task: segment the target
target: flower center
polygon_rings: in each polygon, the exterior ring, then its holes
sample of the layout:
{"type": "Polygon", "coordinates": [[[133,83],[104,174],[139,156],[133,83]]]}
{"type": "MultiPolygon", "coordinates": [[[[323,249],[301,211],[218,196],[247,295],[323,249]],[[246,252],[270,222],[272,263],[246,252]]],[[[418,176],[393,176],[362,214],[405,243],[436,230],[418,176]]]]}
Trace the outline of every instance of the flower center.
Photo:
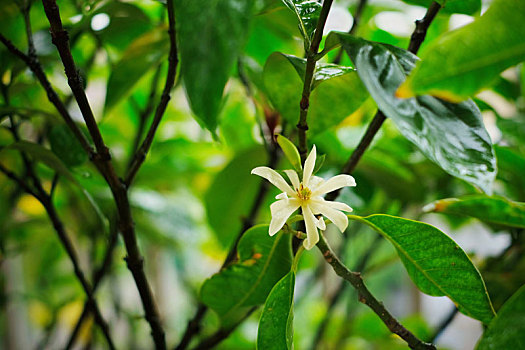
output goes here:
{"type": "Polygon", "coordinates": [[[301,182],[299,189],[297,191],[298,196],[301,201],[307,201],[310,199],[311,193],[310,189],[306,187],[305,188],[301,182]]]}

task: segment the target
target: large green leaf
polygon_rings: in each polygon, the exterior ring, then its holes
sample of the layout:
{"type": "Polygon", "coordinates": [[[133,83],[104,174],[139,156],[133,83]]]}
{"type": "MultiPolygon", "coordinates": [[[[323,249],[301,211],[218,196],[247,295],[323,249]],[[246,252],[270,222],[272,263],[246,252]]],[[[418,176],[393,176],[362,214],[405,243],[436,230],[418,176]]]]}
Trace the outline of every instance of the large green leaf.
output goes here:
{"type": "Polygon", "coordinates": [[[468,196],[459,199],[455,198],[451,198],[439,200],[432,203],[427,207],[428,210],[440,213],[460,215],[470,216],[488,223],[514,227],[525,228],[525,203],[511,201],[503,197],[492,197],[480,195],[468,196]]]}
{"type": "MultiPolygon", "coordinates": [[[[338,124],[357,110],[368,97],[366,89],[353,69],[346,67],[318,63],[312,86],[313,90],[310,96],[310,104],[308,114],[309,135],[318,134],[338,124]]],[[[264,84],[271,102],[286,120],[294,125],[298,122],[304,75],[305,60],[299,58],[278,53],[273,53],[268,59],[265,65],[263,75],[264,84]]]]}
{"type": "Polygon", "coordinates": [[[481,338],[476,350],[492,350],[515,349],[525,349],[525,284],[504,304],[481,338]]]}
{"type": "Polygon", "coordinates": [[[181,62],[181,75],[183,79],[191,107],[197,118],[207,129],[214,132],[218,123],[217,117],[221,107],[223,91],[233,65],[248,36],[253,2],[249,0],[175,0],[178,44],[181,62]]]}
{"type": "MultiPolygon", "coordinates": [[[[441,12],[452,13],[458,13],[462,14],[471,15],[476,13],[480,11],[481,7],[481,0],[436,0],[439,4],[443,6],[441,12]]],[[[427,8],[431,5],[434,0],[401,0],[410,4],[419,5],[427,8]]]]}
{"type": "Polygon", "coordinates": [[[525,60],[525,27],[522,23],[525,19],[525,2],[521,0],[494,0],[491,6],[484,15],[470,24],[447,34],[435,41],[422,58],[407,81],[400,89],[400,94],[408,96],[412,94],[430,94],[450,99],[458,100],[468,98],[484,87],[495,81],[500,73],[507,68],[525,60]]]}
{"type": "Polygon", "coordinates": [[[168,42],[167,34],[163,31],[156,29],[145,34],[136,39],[124,52],[121,59],[116,63],[111,72],[107,85],[105,105],[105,110],[109,112],[122,98],[126,97],[133,87],[145,74],[149,70],[159,65],[163,58],[167,56],[168,52],[168,42]]]}
{"type": "Polygon", "coordinates": [[[292,256],[290,235],[286,235],[282,232],[272,238],[268,233],[268,225],[258,225],[245,232],[238,246],[239,261],[216,274],[205,282],[201,290],[201,299],[203,303],[218,313],[221,319],[222,326],[226,328],[236,321],[249,308],[264,303],[273,286],[291,269],[292,256]]]}
{"type": "Polygon", "coordinates": [[[316,0],[282,0],[285,5],[291,10],[295,13],[298,20],[299,29],[305,40],[305,48],[309,48],[312,37],[315,31],[321,10],[322,6],[321,3],[316,0]]]}
{"type": "Polygon", "coordinates": [[[217,174],[213,182],[209,188],[205,196],[205,204],[209,223],[214,230],[220,243],[225,247],[229,247],[232,243],[233,239],[239,232],[242,226],[242,220],[249,214],[260,184],[262,180],[258,177],[250,175],[251,170],[256,167],[267,163],[267,156],[265,151],[261,146],[241,153],[236,156],[221,172],[217,174]]]}
{"type": "Polygon", "coordinates": [[[381,234],[393,244],[410,277],[416,285],[423,293],[434,296],[447,296],[453,301],[461,312],[484,323],[488,324],[495,315],[482,277],[465,252],[448,236],[438,229],[425,223],[387,215],[378,214],[365,217],[350,215],[348,217],[365,223],[381,234]]]}
{"type": "Polygon", "coordinates": [[[430,96],[423,96],[407,99],[399,99],[394,96],[397,88],[404,80],[415,64],[417,57],[405,50],[389,45],[372,42],[344,34],[337,33],[345,49],[356,66],[359,75],[382,112],[394,121],[401,133],[412,142],[429,158],[450,174],[480,187],[483,191],[490,193],[496,173],[495,158],[490,138],[483,124],[480,112],[475,103],[469,100],[458,104],[449,103],[430,96]]]}
{"type": "Polygon", "coordinates": [[[264,307],[259,324],[257,339],[257,350],[277,350],[292,349],[293,337],[293,304],[295,280],[295,274],[292,269],[288,274],[283,277],[273,288],[269,295],[264,307]]]}

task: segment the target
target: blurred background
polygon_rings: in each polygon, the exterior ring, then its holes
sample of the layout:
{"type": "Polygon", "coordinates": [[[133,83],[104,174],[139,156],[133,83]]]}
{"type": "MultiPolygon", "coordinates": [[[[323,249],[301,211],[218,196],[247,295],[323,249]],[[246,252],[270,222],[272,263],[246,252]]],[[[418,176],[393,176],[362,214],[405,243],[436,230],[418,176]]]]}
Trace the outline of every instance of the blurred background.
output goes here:
{"type": "MultiPolygon", "coordinates": [[[[189,320],[194,316],[200,285],[220,268],[229,248],[247,216],[262,180],[250,174],[252,168],[268,163],[268,151],[274,148],[271,135],[275,130],[295,139],[295,124],[280,118],[262,81],[265,62],[275,50],[303,58],[304,49],[293,13],[278,1],[259,0],[243,52],[233,67],[224,95],[216,139],[194,119],[183,85],[178,78],[171,99],[146,161],[136,179],[130,196],[138,237],[166,331],[168,344],[177,344],[189,320]]],[[[120,173],[127,168],[131,155],[150,124],[150,105],[160,98],[166,72],[167,43],[165,6],[159,1],[100,1],[66,0],[59,3],[64,25],[69,29],[73,55],[84,79],[91,106],[120,173]]],[[[424,206],[436,200],[476,193],[478,189],[449,175],[422,155],[388,119],[355,171],[357,187],[344,190],[338,200],[348,203],[358,215],[386,213],[431,223],[452,237],[470,256],[482,274],[496,310],[525,281],[523,239],[516,230],[486,224],[471,218],[423,212],[424,206]]],[[[6,349],[55,349],[64,347],[83,307],[85,296],[72,271],[70,263],[40,203],[0,173],[0,347],[6,349]]],[[[113,201],[108,187],[70,135],[42,89],[25,65],[0,46],[0,74],[4,94],[0,108],[0,143],[3,147],[13,142],[9,115],[13,115],[22,139],[41,144],[63,160],[80,185],[59,178],[53,200],[78,251],[84,271],[94,271],[102,259],[114,225],[113,201]]],[[[403,324],[424,340],[434,340],[440,349],[473,349],[482,331],[482,323],[457,313],[450,299],[425,296],[413,286],[393,247],[369,228],[352,221],[344,235],[329,227],[327,238],[349,267],[360,269],[370,289],[403,324]]],[[[303,253],[296,285],[294,340],[296,349],[404,349],[405,344],[389,333],[376,315],[357,301],[356,292],[342,285],[317,250],[303,253]]],[[[525,201],[525,164],[524,145],[525,75],[520,65],[505,71],[493,86],[475,97],[498,155],[498,174],[493,192],[516,201],[525,201]]],[[[111,269],[96,295],[119,348],[147,349],[151,341],[136,288],[123,260],[125,249],[118,241],[111,269]]],[[[406,48],[416,20],[423,17],[427,9],[396,0],[368,0],[355,35],[406,48]]],[[[319,176],[328,177],[337,174],[361,138],[376,109],[371,98],[337,125],[308,136],[326,158],[319,176]]],[[[51,39],[41,2],[34,2],[30,16],[37,53],[49,79],[78,121],[82,121],[51,39]]],[[[0,0],[0,32],[25,52],[27,48],[23,18],[16,1],[0,0]]],[[[254,349],[260,310],[254,312],[218,349],[254,349]]],[[[359,1],[335,0],[324,32],[350,30],[359,1]]],[[[420,53],[441,34],[471,22],[474,16],[442,13],[433,22],[420,53]]],[[[102,349],[106,345],[92,318],[82,327],[76,349],[102,349]]],[[[24,168],[17,152],[0,149],[0,163],[19,172],[24,168]]],[[[254,222],[269,222],[269,206],[277,192],[271,189],[254,222]]],[[[212,334],[218,327],[218,317],[210,311],[203,321],[203,335],[212,334]]],[[[54,183],[55,171],[41,164],[37,169],[47,189],[54,183]]],[[[335,101],[319,102],[319,115],[345,103],[344,94],[335,101]]],[[[285,159],[276,155],[278,169],[291,168],[285,159]]],[[[325,59],[333,62],[339,50],[334,50],[325,59]]],[[[345,54],[340,64],[352,65],[345,54]]],[[[482,13],[491,1],[483,1],[482,13]]]]}

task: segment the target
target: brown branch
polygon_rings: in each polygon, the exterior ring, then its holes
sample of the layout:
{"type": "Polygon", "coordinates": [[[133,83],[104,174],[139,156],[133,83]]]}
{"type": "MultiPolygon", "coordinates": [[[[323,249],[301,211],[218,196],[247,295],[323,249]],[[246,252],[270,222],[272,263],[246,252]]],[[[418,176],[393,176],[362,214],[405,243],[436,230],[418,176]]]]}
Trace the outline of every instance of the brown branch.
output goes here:
{"type": "Polygon", "coordinates": [[[167,4],[169,27],[168,31],[170,40],[170,49],[168,59],[168,71],[164,88],[151,125],[145,138],[142,144],[135,154],[128,171],[124,183],[129,187],[145,159],[148,151],[153,141],[155,134],[163,116],[170,98],[170,92],[175,83],[176,73],[178,62],[178,58],[176,42],[175,20],[173,0],[168,0],[167,4]]]}
{"type": "Polygon", "coordinates": [[[57,48],[65,69],[69,84],[84,118],[89,131],[94,141],[97,151],[91,159],[104,177],[110,188],[117,206],[119,227],[125,243],[127,254],[126,260],[128,268],[132,274],[138,289],[145,312],[145,317],[150,325],[154,342],[157,349],[165,349],[166,347],[164,331],[161,324],[158,310],[151,289],[144,272],[143,259],[140,253],[135,232],[127,190],[127,186],[123,184],[117,175],[111,161],[109,151],[104,143],[86,96],[70,50],[68,36],[62,25],[59,10],[55,0],[43,0],[44,9],[50,23],[53,42],[57,48]]]}
{"type": "Polygon", "coordinates": [[[426,36],[428,28],[434,19],[441,8],[441,5],[434,1],[429,7],[423,19],[415,21],[416,27],[412,34],[408,49],[411,53],[417,54],[418,51],[426,36]]]}
{"type": "Polygon", "coordinates": [[[351,271],[345,267],[328,245],[322,234],[317,245],[327,263],[331,265],[336,274],[347,281],[357,290],[359,301],[372,309],[378,316],[392,333],[396,334],[406,341],[411,349],[422,350],[436,350],[434,345],[425,343],[419,339],[402,325],[397,320],[384,306],[382,302],[378,301],[367,288],[362,279],[360,273],[351,271]]]}
{"type": "Polygon", "coordinates": [[[4,173],[7,177],[15,182],[26,192],[34,197],[38,199],[39,197],[33,189],[21,178],[18,175],[7,168],[1,163],[0,164],[0,172],[4,173]]]}
{"type": "Polygon", "coordinates": [[[307,155],[308,148],[306,139],[307,139],[306,133],[308,129],[307,118],[312,83],[316,65],[316,56],[318,53],[319,47],[322,37],[324,28],[333,0],[325,0],[323,4],[317,25],[309,48],[306,54],[307,58],[302,95],[300,103],[300,116],[298,124],[296,126],[298,130],[299,142],[299,147],[298,147],[302,162],[304,163],[307,155]]]}

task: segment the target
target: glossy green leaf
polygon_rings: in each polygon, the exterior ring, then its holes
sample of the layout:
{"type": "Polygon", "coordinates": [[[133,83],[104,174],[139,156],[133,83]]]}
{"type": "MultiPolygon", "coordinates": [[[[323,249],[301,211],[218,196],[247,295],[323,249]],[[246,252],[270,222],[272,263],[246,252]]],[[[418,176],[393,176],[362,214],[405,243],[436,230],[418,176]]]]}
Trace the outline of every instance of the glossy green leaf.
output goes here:
{"type": "Polygon", "coordinates": [[[481,338],[476,349],[481,350],[525,349],[525,286],[522,286],[502,307],[481,338]]]}
{"type": "Polygon", "coordinates": [[[450,174],[474,184],[487,193],[491,192],[496,172],[496,162],[490,138],[483,124],[480,112],[475,103],[469,100],[458,104],[449,103],[431,96],[423,96],[407,99],[399,99],[394,96],[397,88],[404,80],[415,64],[417,57],[405,50],[389,45],[371,42],[344,34],[334,34],[339,36],[343,46],[356,66],[359,75],[382,112],[394,122],[402,134],[413,143],[429,158],[450,174]]]}
{"type": "Polygon", "coordinates": [[[267,156],[263,147],[259,147],[245,151],[239,154],[220,172],[216,176],[205,196],[205,204],[209,223],[215,232],[220,243],[225,247],[229,247],[236,236],[242,228],[242,221],[249,213],[260,184],[263,180],[256,176],[250,174],[252,169],[267,162],[267,156]]]}
{"type": "Polygon", "coordinates": [[[522,23],[525,19],[525,2],[521,0],[494,0],[485,14],[470,24],[444,35],[429,47],[407,81],[400,89],[400,94],[405,96],[425,94],[430,94],[453,100],[461,100],[469,97],[496,80],[500,72],[525,60],[525,27],[522,23]]]}
{"type": "MultiPolygon", "coordinates": [[[[462,14],[471,15],[475,14],[479,12],[481,8],[481,0],[437,0],[437,2],[444,7],[440,11],[447,13],[458,13],[462,14]]],[[[411,4],[422,6],[427,8],[431,5],[434,0],[401,0],[404,2],[411,4]]]]}
{"type": "Polygon", "coordinates": [[[488,223],[514,227],[525,228],[525,203],[511,201],[503,197],[492,197],[480,195],[475,195],[458,198],[449,198],[436,201],[430,204],[425,208],[426,210],[440,213],[460,215],[473,217],[488,223]]]}
{"type": "Polygon", "coordinates": [[[299,24],[299,29],[305,40],[305,47],[310,47],[310,42],[315,31],[321,10],[322,6],[317,0],[282,0],[285,5],[296,14],[299,24]]]}
{"type": "Polygon", "coordinates": [[[282,135],[278,134],[276,139],[283,152],[286,157],[290,162],[295,169],[300,172],[302,169],[302,167],[300,155],[295,145],[288,139],[282,135]]]}
{"type": "Polygon", "coordinates": [[[164,31],[158,30],[154,30],[143,35],[135,40],[124,52],[121,59],[115,65],[111,72],[107,85],[107,91],[105,103],[105,110],[109,111],[122,99],[128,95],[135,84],[144,76],[146,72],[158,66],[163,59],[167,57],[169,45],[167,35],[164,31]]]}
{"type": "Polygon", "coordinates": [[[495,315],[482,277],[465,252],[448,236],[437,228],[425,223],[387,215],[378,214],[365,217],[349,215],[348,217],[362,222],[368,225],[378,232],[393,244],[410,277],[416,285],[423,293],[433,296],[447,296],[454,302],[460,311],[466,315],[488,324],[495,315]]]}
{"type": "Polygon", "coordinates": [[[293,270],[286,275],[274,286],[269,295],[264,307],[259,324],[257,339],[257,350],[277,350],[292,349],[293,339],[293,304],[295,280],[295,274],[293,270]]]}
{"type": "Polygon", "coordinates": [[[79,185],[76,179],[62,161],[50,150],[38,144],[25,141],[19,141],[5,147],[1,151],[10,149],[19,151],[24,152],[28,155],[35,161],[40,162],[57,172],[57,173],[73,183],[79,185]]]}
{"type": "MultiPolygon", "coordinates": [[[[318,63],[318,70],[321,74],[315,74],[314,88],[310,96],[310,102],[307,120],[309,127],[308,134],[313,136],[335,126],[356,111],[369,96],[353,68],[320,64],[318,63]]],[[[266,62],[263,73],[264,84],[271,102],[286,120],[294,125],[299,121],[300,103],[303,84],[305,61],[301,59],[278,53],[273,53],[266,62]]]]}
{"type": "Polygon", "coordinates": [[[224,88],[230,74],[232,67],[245,43],[249,32],[249,24],[252,13],[253,1],[237,0],[175,0],[178,46],[181,62],[181,73],[191,107],[199,122],[214,133],[218,123],[217,118],[221,107],[224,88]]]}
{"type": "Polygon", "coordinates": [[[69,127],[64,124],[55,125],[49,132],[48,135],[49,142],[52,150],[68,167],[73,167],[81,165],[87,161],[88,157],[79,142],[70,130],[69,127]]]}
{"type": "Polygon", "coordinates": [[[269,225],[258,225],[245,232],[238,246],[239,262],[229,266],[207,280],[202,287],[200,296],[203,303],[218,313],[221,319],[222,326],[226,328],[233,323],[249,308],[264,303],[273,286],[291,269],[292,260],[290,235],[286,235],[282,232],[272,237],[268,234],[269,225]]]}

